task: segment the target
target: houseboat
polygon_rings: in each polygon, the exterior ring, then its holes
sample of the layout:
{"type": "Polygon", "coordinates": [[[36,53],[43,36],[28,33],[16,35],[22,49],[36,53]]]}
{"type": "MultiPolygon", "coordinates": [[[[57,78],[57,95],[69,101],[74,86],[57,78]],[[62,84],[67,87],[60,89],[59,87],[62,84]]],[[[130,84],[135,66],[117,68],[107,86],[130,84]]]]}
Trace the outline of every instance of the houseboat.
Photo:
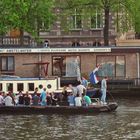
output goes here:
{"type": "Polygon", "coordinates": [[[1,76],[0,79],[0,91],[3,92],[3,91],[7,93],[7,92],[12,91],[14,93],[18,93],[19,91],[23,91],[21,92],[26,93],[27,90],[29,93],[33,93],[35,88],[38,87],[39,91],[38,91],[40,94],[41,87],[47,88],[45,89],[49,92],[53,92],[60,89],[60,78],[55,76],[43,78],[21,78],[17,76],[1,76]]]}

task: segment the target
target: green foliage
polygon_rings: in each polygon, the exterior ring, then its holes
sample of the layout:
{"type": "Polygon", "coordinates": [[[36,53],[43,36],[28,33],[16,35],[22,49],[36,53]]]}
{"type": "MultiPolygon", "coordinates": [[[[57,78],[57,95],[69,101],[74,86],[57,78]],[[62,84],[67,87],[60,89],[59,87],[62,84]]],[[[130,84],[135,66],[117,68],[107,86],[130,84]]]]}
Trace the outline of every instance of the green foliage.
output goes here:
{"type": "Polygon", "coordinates": [[[2,34],[12,29],[16,28],[30,33],[34,36],[37,36],[40,25],[43,22],[45,25],[53,23],[52,22],[53,17],[52,12],[52,10],[54,5],[54,1],[52,0],[1,0],[0,3],[0,10],[3,11],[0,16],[1,23],[0,24],[0,33],[2,34]]]}
{"type": "MultiPolygon", "coordinates": [[[[80,9],[81,9],[82,19],[83,17],[85,21],[86,20],[90,17],[95,15],[95,10],[97,9],[102,12],[106,15],[107,9],[110,12],[114,13],[115,19],[115,23],[114,23],[116,27],[118,32],[125,32],[133,28],[135,31],[140,33],[140,0],[61,0],[63,1],[60,6],[65,12],[68,16],[72,15],[73,12],[75,8],[79,10],[80,9]]],[[[104,37],[104,41],[107,43],[108,42],[108,38],[106,37],[108,33],[109,28],[108,28],[110,24],[109,23],[109,19],[105,19],[108,18],[109,18],[109,16],[107,17],[105,16],[104,25],[105,31],[104,37]]]]}
{"type": "Polygon", "coordinates": [[[127,7],[127,10],[131,20],[133,27],[135,31],[135,32],[140,33],[140,13],[139,15],[140,11],[140,0],[128,0],[125,6],[127,7]]]}

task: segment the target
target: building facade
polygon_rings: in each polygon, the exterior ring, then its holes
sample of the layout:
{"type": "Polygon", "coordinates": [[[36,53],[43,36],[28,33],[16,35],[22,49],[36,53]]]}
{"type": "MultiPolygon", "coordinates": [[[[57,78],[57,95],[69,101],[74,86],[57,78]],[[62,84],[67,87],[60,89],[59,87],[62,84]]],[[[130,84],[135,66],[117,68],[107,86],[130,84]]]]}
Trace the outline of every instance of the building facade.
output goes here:
{"type": "MultiPolygon", "coordinates": [[[[43,29],[45,25],[43,24],[42,23],[42,28],[40,31],[40,37],[43,41],[45,40],[49,41],[50,46],[55,46],[59,47],[66,46],[104,46],[104,39],[103,35],[104,29],[104,15],[102,11],[97,9],[91,14],[85,15],[87,14],[80,9],[75,9],[69,14],[64,13],[63,10],[59,9],[60,8],[55,8],[54,13],[55,13],[55,17],[57,17],[53,25],[50,25],[50,27],[48,27],[48,31],[46,30],[45,32],[43,29]]],[[[111,13],[110,12],[109,21],[109,44],[110,46],[114,46],[116,44],[115,40],[116,36],[114,15],[111,13]]]]}
{"type": "Polygon", "coordinates": [[[89,75],[98,64],[102,65],[101,69],[97,72],[99,77],[107,76],[111,79],[135,79],[140,78],[140,55],[139,57],[140,48],[138,47],[114,47],[110,48],[110,47],[106,48],[100,47],[102,48],[93,48],[89,47],[87,48],[30,48],[4,49],[0,49],[0,63],[1,67],[0,74],[3,75],[16,75],[22,77],[44,77],[47,68],[45,64],[49,62],[47,76],[71,77],[76,77],[80,73],[76,70],[79,69],[82,77],[83,76],[88,79],[89,75]]]}

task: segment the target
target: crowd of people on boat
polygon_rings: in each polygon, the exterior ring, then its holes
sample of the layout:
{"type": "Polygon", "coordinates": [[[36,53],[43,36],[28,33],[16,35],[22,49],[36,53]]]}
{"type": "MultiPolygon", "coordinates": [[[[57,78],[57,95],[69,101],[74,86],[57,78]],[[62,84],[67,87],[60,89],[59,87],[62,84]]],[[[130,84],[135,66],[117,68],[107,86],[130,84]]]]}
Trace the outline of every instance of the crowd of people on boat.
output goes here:
{"type": "MultiPolygon", "coordinates": [[[[87,93],[87,89],[88,83],[84,78],[81,82],[79,82],[77,86],[73,86],[72,84],[67,85],[69,86],[64,86],[62,92],[57,93],[53,92],[48,92],[46,89],[46,88],[41,87],[40,92],[39,94],[38,90],[39,92],[39,88],[37,87],[32,94],[27,91],[27,92],[23,94],[22,91],[18,91],[20,92],[17,94],[12,93],[14,92],[9,91],[6,95],[5,92],[0,92],[0,106],[4,105],[7,106],[31,106],[29,105],[38,106],[48,106],[52,105],[57,106],[61,105],[78,106],[89,106],[93,105],[91,98],[85,93],[87,93]]],[[[103,93],[104,92],[106,92],[106,89],[103,88],[104,85],[106,85],[105,80],[105,78],[102,82],[103,93]]],[[[106,97],[105,98],[105,94],[103,94],[101,98],[102,101],[104,101],[106,97]]]]}
{"type": "MultiPolygon", "coordinates": [[[[60,104],[72,106],[78,106],[87,105],[85,106],[91,105],[91,100],[89,96],[88,96],[84,93],[85,91],[83,93],[79,92],[75,95],[71,90],[71,92],[67,92],[67,90],[64,86],[64,91],[63,89],[62,93],[50,93],[46,91],[46,88],[43,88],[41,92],[42,93],[38,93],[38,88],[35,88],[35,90],[33,94],[31,94],[27,92],[25,94],[21,91],[17,94],[15,94],[11,92],[6,93],[2,92],[0,92],[0,106],[31,106],[29,105],[37,106],[41,105],[42,106],[51,106],[49,105],[59,106],[60,104]]],[[[69,84],[70,88],[74,88],[70,85],[69,84]]]]}

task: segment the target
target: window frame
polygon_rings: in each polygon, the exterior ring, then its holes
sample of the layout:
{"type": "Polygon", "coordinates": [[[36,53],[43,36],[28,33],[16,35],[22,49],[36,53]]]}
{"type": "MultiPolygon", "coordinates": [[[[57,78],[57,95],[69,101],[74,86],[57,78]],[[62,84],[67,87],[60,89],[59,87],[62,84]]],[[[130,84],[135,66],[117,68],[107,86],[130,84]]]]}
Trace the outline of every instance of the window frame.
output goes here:
{"type": "Polygon", "coordinates": [[[0,57],[1,69],[2,72],[8,71],[13,72],[11,71],[15,71],[15,61],[14,56],[2,56],[0,57]],[[9,63],[8,58],[12,58],[13,66],[11,67],[14,67],[10,70],[8,67],[9,63]],[[3,63],[2,60],[4,57],[6,60],[6,69],[3,69],[2,64],[3,63]]]}
{"type": "Polygon", "coordinates": [[[81,30],[83,26],[82,23],[82,14],[79,13],[75,7],[74,12],[71,16],[71,30],[81,30]],[[78,24],[78,23],[80,21],[80,28],[78,24]],[[79,17],[81,18],[78,18],[79,17]],[[80,19],[81,20],[79,20],[79,19],[80,19]]]}
{"type": "Polygon", "coordinates": [[[97,8],[95,14],[96,15],[91,15],[90,18],[90,28],[93,29],[102,29],[103,27],[103,19],[100,17],[102,17],[102,13],[100,12],[98,12],[97,8]],[[95,25],[94,23],[95,27],[91,27],[93,26],[92,19],[95,18],[95,25]],[[101,19],[102,19],[102,20],[101,21],[101,19]]]}
{"type": "Polygon", "coordinates": [[[17,91],[24,91],[24,83],[17,83],[17,91]],[[22,89],[19,88],[23,87],[22,88],[22,89]]]}
{"type": "Polygon", "coordinates": [[[35,83],[31,82],[29,82],[28,85],[28,91],[29,91],[33,92],[35,88],[35,83]]]}
{"type": "MultiPolygon", "coordinates": [[[[126,76],[126,59],[125,55],[96,55],[96,65],[100,64],[98,62],[98,58],[103,57],[114,57],[115,58],[114,69],[115,70],[114,74],[115,76],[112,78],[119,78],[119,76],[117,76],[116,77],[117,71],[116,73],[117,68],[116,70],[117,58],[119,56],[124,57],[124,76],[120,76],[121,77],[125,78],[126,76]]],[[[99,77],[101,77],[100,75],[99,77]]]]}
{"type": "MultiPolygon", "coordinates": [[[[53,59],[55,57],[65,57],[63,58],[72,57],[79,57],[79,59],[80,65],[79,63],[80,70],[81,72],[81,55],[53,55],[51,59],[52,59],[52,64],[53,64],[53,59]]],[[[54,65],[53,65],[52,66],[52,75],[54,76],[58,76],[58,75],[54,75],[54,65]]],[[[66,75],[61,75],[63,74],[59,75],[61,77],[65,76],[66,75]]],[[[65,71],[66,73],[66,70],[65,71]]]]}
{"type": "Polygon", "coordinates": [[[3,85],[4,84],[0,83],[0,91],[3,91],[3,85]]]}

